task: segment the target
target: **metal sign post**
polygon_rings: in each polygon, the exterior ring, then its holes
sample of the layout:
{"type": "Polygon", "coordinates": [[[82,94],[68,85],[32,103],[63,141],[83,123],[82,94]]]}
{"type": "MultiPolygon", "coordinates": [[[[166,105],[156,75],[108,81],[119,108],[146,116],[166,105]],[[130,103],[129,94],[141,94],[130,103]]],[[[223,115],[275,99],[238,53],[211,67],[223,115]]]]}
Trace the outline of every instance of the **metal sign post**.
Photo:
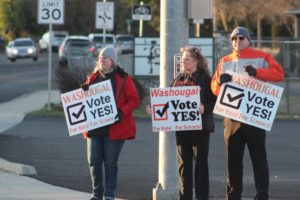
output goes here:
{"type": "Polygon", "coordinates": [[[52,65],[52,40],[51,42],[52,34],[52,24],[64,24],[64,0],[39,0],[38,3],[38,24],[49,24],[49,44],[48,48],[49,52],[48,53],[48,102],[47,106],[48,110],[51,110],[51,95],[52,65]]]}
{"type": "Polygon", "coordinates": [[[148,5],[144,5],[143,0],[142,2],[141,0],[140,5],[134,5],[133,8],[132,19],[135,20],[139,20],[139,37],[142,37],[143,35],[143,21],[150,21],[152,17],[151,14],[151,7],[148,5]]]}
{"type": "Polygon", "coordinates": [[[48,100],[47,109],[50,110],[51,110],[51,91],[52,89],[51,87],[52,83],[51,85],[52,73],[52,37],[51,37],[53,33],[52,28],[52,24],[49,24],[49,36],[48,53],[48,100]]]}
{"type": "MultiPolygon", "coordinates": [[[[140,18],[139,23],[139,37],[142,37],[143,35],[143,20],[144,19],[140,18]]],[[[141,0],[140,5],[143,6],[143,1],[142,2],[141,0]]]]}

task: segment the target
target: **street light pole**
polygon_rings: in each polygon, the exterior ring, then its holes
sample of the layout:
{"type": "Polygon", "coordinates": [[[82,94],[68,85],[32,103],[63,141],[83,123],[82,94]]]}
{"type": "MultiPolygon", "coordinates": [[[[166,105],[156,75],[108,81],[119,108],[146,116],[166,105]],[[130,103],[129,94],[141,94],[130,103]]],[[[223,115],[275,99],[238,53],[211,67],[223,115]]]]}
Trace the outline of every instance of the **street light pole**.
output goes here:
{"type": "MultiPolygon", "coordinates": [[[[188,45],[188,39],[189,29],[187,15],[187,1],[177,0],[160,0],[161,11],[160,32],[160,87],[168,87],[171,83],[173,79],[173,58],[175,54],[179,53],[180,47],[188,45]]],[[[168,133],[161,131],[159,134],[159,169],[158,182],[156,188],[153,189],[153,200],[166,200],[177,199],[178,193],[178,175],[177,170],[176,147],[175,132],[168,132],[168,133]]]]}

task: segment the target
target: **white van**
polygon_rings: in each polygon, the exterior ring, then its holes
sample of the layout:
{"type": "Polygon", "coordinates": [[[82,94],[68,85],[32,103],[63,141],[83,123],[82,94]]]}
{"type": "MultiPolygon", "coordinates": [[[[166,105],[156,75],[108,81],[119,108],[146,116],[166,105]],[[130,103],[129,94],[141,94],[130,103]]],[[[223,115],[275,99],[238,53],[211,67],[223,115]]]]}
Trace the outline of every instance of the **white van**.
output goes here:
{"type": "MultiPolygon", "coordinates": [[[[59,47],[65,38],[69,35],[67,31],[52,31],[52,35],[51,39],[52,49],[53,51],[57,51],[59,47]]],[[[50,35],[49,32],[46,32],[39,41],[39,45],[40,49],[41,52],[49,50],[48,49],[48,47],[50,35]]]]}
{"type": "Polygon", "coordinates": [[[104,34],[100,34],[92,33],[88,35],[89,39],[94,42],[99,52],[100,52],[102,48],[109,46],[112,47],[116,47],[116,38],[114,34],[105,34],[105,45],[103,42],[104,34]]]}

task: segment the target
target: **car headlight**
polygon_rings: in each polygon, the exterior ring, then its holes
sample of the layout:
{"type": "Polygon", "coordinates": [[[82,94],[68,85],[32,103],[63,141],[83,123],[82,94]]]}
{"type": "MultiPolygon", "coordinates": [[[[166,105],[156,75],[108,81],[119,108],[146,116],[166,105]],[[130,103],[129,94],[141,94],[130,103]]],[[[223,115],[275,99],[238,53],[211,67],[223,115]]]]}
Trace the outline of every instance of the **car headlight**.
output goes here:
{"type": "Polygon", "coordinates": [[[18,54],[18,50],[17,49],[13,49],[12,52],[14,54],[18,54]]]}
{"type": "Polygon", "coordinates": [[[31,54],[34,52],[33,48],[28,48],[27,51],[30,55],[31,54]]]}

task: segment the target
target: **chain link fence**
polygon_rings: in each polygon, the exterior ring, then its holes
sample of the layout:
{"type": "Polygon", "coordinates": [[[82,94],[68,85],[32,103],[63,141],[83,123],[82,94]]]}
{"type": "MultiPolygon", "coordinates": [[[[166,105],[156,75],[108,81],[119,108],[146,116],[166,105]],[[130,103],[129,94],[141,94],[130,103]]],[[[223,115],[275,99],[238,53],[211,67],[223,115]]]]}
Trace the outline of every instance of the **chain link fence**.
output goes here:
{"type": "Polygon", "coordinates": [[[68,69],[72,70],[75,69],[79,69],[88,71],[92,71],[94,67],[96,64],[96,58],[91,56],[83,55],[85,54],[78,55],[78,51],[76,54],[69,53],[68,56],[68,62],[67,60],[68,65],[68,69]]]}

